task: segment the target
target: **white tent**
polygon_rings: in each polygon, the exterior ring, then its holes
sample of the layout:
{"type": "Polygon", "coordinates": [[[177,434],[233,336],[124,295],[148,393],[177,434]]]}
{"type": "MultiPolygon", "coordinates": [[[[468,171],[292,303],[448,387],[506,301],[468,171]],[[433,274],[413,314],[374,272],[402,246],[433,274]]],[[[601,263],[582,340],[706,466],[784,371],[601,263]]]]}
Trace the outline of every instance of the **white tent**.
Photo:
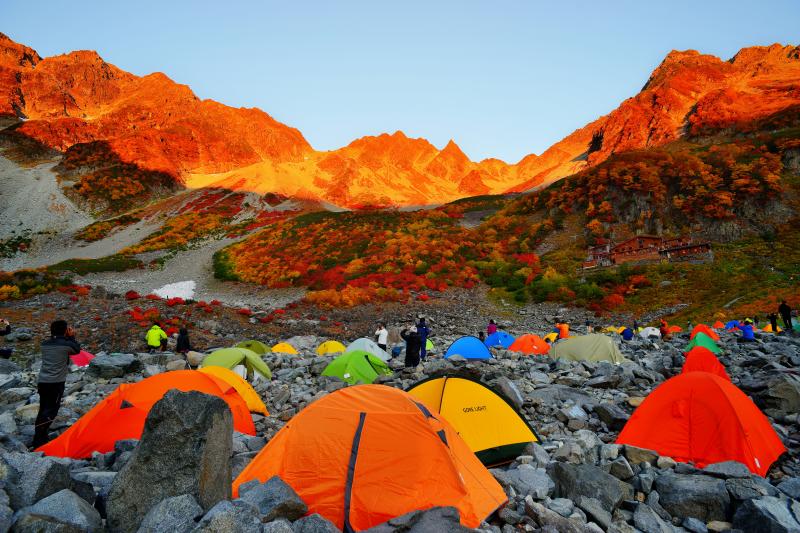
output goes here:
{"type": "Polygon", "coordinates": [[[389,362],[390,358],[389,354],[378,346],[375,342],[370,339],[362,337],[354,341],[347,346],[345,353],[360,350],[365,351],[379,358],[385,362],[389,362]]]}
{"type": "Polygon", "coordinates": [[[652,337],[661,338],[661,334],[658,328],[652,327],[645,327],[639,334],[641,337],[646,339],[652,337]]]}

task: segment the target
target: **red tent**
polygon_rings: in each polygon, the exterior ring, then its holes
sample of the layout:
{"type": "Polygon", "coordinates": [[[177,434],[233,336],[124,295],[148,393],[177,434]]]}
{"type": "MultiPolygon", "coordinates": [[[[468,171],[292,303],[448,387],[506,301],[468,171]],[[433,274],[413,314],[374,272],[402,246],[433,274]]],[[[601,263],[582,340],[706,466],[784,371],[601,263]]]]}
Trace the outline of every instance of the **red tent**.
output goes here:
{"type": "Polygon", "coordinates": [[[713,352],[706,348],[701,346],[694,346],[686,355],[686,359],[682,369],[682,373],[699,371],[712,373],[728,381],[731,381],[724,366],[720,362],[713,352]]]}
{"type": "Polygon", "coordinates": [[[745,394],[729,381],[708,372],[686,372],[668,380],[655,389],[636,410],[619,435],[616,442],[654,450],[661,454],[682,462],[691,462],[701,468],[713,463],[734,460],[743,463],[753,472],[763,476],[768,472],[770,466],[786,449],[765,416],[745,394]]]}
{"type": "Polygon", "coordinates": [[[713,324],[713,328],[718,329],[724,329],[725,327],[724,323],[718,320],[713,324]]]}
{"type": "Polygon", "coordinates": [[[720,341],[719,335],[711,328],[705,324],[697,324],[692,330],[690,335],[690,339],[693,339],[697,333],[702,332],[706,334],[716,342],[720,341]]]}
{"type": "Polygon", "coordinates": [[[84,350],[81,350],[78,354],[70,356],[72,363],[79,367],[83,367],[88,366],[90,362],[96,356],[84,350]]]}
{"type": "Polygon", "coordinates": [[[680,326],[674,325],[672,325],[668,327],[669,334],[670,333],[675,333],[682,332],[683,330],[680,326]]]}

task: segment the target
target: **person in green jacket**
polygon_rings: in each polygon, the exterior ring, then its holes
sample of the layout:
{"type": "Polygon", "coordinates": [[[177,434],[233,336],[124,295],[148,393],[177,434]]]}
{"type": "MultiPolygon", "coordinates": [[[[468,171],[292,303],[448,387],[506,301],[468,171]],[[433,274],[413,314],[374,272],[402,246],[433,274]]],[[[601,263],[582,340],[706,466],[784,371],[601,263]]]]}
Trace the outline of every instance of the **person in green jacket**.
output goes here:
{"type": "Polygon", "coordinates": [[[166,348],[168,336],[156,321],[150,328],[146,334],[146,340],[149,351],[153,352],[157,350],[163,351],[166,348]]]}

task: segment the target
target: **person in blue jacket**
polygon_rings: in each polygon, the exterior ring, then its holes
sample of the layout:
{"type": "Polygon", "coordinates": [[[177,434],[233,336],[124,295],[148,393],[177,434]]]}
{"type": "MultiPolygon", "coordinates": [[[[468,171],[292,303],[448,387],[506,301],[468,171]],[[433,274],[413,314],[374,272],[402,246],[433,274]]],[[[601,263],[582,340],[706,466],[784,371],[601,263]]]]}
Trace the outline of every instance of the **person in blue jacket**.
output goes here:
{"type": "Polygon", "coordinates": [[[632,340],[634,335],[633,331],[629,328],[625,328],[622,333],[622,336],[623,340],[628,341],[632,340]]]}
{"type": "Polygon", "coordinates": [[[742,343],[745,342],[755,342],[754,329],[751,319],[746,319],[744,323],[740,324],[739,328],[742,332],[742,336],[736,341],[742,343]]]}

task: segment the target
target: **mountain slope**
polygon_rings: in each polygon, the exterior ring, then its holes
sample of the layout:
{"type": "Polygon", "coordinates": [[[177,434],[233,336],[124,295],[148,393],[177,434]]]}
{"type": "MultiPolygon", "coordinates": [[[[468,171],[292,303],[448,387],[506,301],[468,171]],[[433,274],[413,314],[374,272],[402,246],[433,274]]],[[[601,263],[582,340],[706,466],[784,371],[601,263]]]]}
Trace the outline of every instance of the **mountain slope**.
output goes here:
{"type": "Polygon", "coordinates": [[[618,108],[555,144],[534,161],[520,161],[519,174],[530,177],[510,190],[519,191],[546,184],[606,160],[611,154],[663,145],[685,136],[695,137],[724,130],[749,129],[754,122],[793,106],[800,105],[800,47],[775,45],[771,46],[744,48],[730,62],[694,51],[671,52],[654,71],[640,93],[622,103],[618,108]]]}
{"type": "MultiPolygon", "coordinates": [[[[199,100],[188,87],[176,83],[161,73],[138,77],[107,63],[96,52],[82,51],[46,58],[0,34],[0,118],[14,131],[63,152],[82,165],[71,167],[70,179],[76,182],[76,190],[91,202],[94,189],[106,178],[116,182],[130,174],[151,176],[132,189],[164,188],[164,176],[190,188],[211,186],[324,201],[349,208],[435,204],[473,195],[524,191],[547,184],[605,161],[612,154],[662,145],[680,138],[704,136],[731,129],[745,130],[779,112],[800,104],[800,47],[779,46],[744,48],[729,62],[693,51],[670,53],[650,77],[640,93],[622,103],[617,109],[567,136],[539,156],[532,154],[513,165],[494,159],[472,162],[452,140],[441,151],[426,140],[409,138],[401,132],[360,138],[335,151],[315,151],[298,131],[255,109],[235,109],[210,100],[199,100]],[[79,179],[82,173],[94,173],[91,183],[79,179]],[[98,175],[96,167],[112,168],[98,175]]],[[[129,195],[126,206],[138,199],[129,195]]]]}

